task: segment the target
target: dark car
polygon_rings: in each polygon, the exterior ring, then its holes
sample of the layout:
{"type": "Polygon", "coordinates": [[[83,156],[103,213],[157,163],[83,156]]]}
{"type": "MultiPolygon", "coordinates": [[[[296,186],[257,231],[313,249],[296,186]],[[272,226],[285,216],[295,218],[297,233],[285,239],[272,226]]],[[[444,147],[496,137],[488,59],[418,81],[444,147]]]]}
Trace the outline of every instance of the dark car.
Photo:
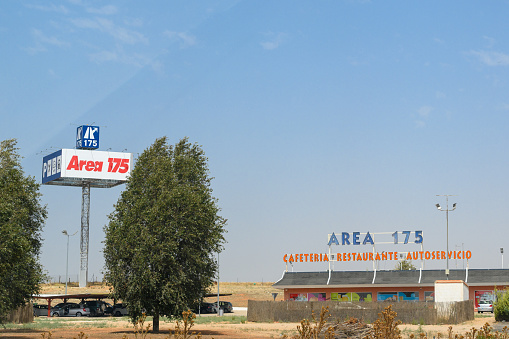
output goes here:
{"type": "Polygon", "coordinates": [[[202,303],[198,306],[196,306],[191,310],[195,313],[207,314],[208,313],[217,313],[217,308],[215,303],[202,303]]]}
{"type": "Polygon", "coordinates": [[[106,302],[99,300],[88,300],[83,303],[84,307],[88,308],[90,311],[90,316],[101,316],[105,315],[105,310],[107,306],[106,302]]]}
{"type": "Polygon", "coordinates": [[[104,305],[106,306],[104,311],[104,315],[109,316],[113,315],[113,306],[111,304],[107,303],[104,305]]]}
{"type": "MultiPolygon", "coordinates": [[[[230,302],[220,301],[219,302],[220,309],[222,309],[224,313],[232,313],[233,311],[233,306],[230,302]]],[[[216,305],[217,305],[217,302],[213,304],[216,305]]]]}
{"type": "Polygon", "coordinates": [[[48,306],[46,305],[33,305],[33,315],[37,317],[40,316],[47,316],[48,314],[48,306]]]}

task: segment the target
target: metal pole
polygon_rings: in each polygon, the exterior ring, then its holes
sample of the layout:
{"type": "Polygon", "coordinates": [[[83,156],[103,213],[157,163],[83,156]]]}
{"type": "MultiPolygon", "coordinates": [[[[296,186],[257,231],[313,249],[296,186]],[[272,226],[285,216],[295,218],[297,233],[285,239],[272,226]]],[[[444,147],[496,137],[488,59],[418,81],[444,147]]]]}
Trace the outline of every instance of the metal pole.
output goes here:
{"type": "Polygon", "coordinates": [[[68,276],[68,263],[69,245],[69,240],[70,236],[73,236],[77,234],[77,230],[74,234],[70,235],[68,234],[67,230],[63,230],[62,233],[68,238],[67,241],[67,247],[66,264],[66,270],[65,287],[65,294],[67,294],[68,276]]]}
{"type": "Polygon", "coordinates": [[[448,222],[448,211],[449,213],[448,204],[448,197],[446,197],[446,203],[447,207],[446,212],[447,236],[447,255],[446,253],[447,266],[446,270],[447,280],[449,280],[449,241],[448,222]]]}
{"type": "Polygon", "coordinates": [[[82,200],[81,223],[81,238],[80,249],[81,261],[80,266],[79,287],[86,287],[88,279],[88,261],[89,239],[89,225],[90,203],[90,183],[84,183],[82,187],[82,200]]]}
{"type": "Polygon", "coordinates": [[[217,258],[218,265],[217,278],[217,284],[218,288],[217,293],[217,314],[219,317],[220,312],[219,297],[219,276],[220,278],[219,271],[219,253],[218,251],[217,258]]]}
{"type": "MultiPolygon", "coordinates": [[[[457,269],[458,268],[457,261],[457,256],[455,259],[455,268],[457,269]]],[[[456,251],[458,247],[458,246],[456,243],[455,245],[454,249],[455,247],[455,253],[456,251]]]]}
{"type": "MultiPolygon", "coordinates": [[[[463,256],[462,261],[462,268],[465,269],[465,264],[464,266],[465,261],[463,256]]],[[[464,243],[462,243],[462,252],[464,249],[464,243]]]]}
{"type": "Polygon", "coordinates": [[[455,210],[456,206],[456,203],[453,204],[453,208],[449,211],[448,204],[448,197],[453,195],[436,195],[439,196],[445,196],[446,198],[446,209],[444,210],[441,208],[439,204],[436,204],[437,209],[441,211],[445,211],[446,213],[446,234],[447,248],[446,261],[447,265],[446,272],[447,280],[449,280],[449,240],[448,221],[448,212],[451,211],[455,210]]]}
{"type": "Polygon", "coordinates": [[[503,248],[500,248],[501,256],[501,266],[502,270],[504,266],[503,263],[503,251],[504,253],[503,248]]]}
{"type": "Polygon", "coordinates": [[[67,239],[67,249],[66,266],[66,273],[65,290],[65,295],[67,295],[68,276],[68,263],[69,245],[69,233],[68,235],[66,231],[67,239]]]}

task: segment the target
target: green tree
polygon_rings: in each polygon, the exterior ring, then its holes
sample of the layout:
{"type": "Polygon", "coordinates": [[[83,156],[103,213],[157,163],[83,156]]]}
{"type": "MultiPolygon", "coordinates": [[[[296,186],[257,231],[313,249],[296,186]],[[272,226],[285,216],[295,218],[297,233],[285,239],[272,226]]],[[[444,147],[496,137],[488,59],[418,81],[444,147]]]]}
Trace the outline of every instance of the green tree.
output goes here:
{"type": "Polygon", "coordinates": [[[416,270],[416,268],[412,263],[411,261],[407,260],[403,260],[399,262],[398,263],[395,267],[395,270],[416,270]]]}
{"type": "Polygon", "coordinates": [[[41,246],[41,232],[46,216],[46,207],[40,204],[39,186],[34,177],[25,176],[20,164],[20,157],[18,153],[17,142],[14,138],[0,142],[0,322],[4,319],[8,312],[25,304],[30,298],[32,294],[38,294],[40,285],[44,278],[42,267],[39,261],[39,257],[41,246]]]}
{"type": "Polygon", "coordinates": [[[140,155],[113,212],[109,217],[109,223],[104,227],[106,236],[104,250],[105,264],[105,277],[112,287],[112,293],[115,298],[120,299],[128,305],[132,322],[137,320],[145,313],[153,316],[153,330],[159,331],[159,316],[179,316],[191,306],[198,302],[213,282],[217,267],[214,254],[221,250],[224,239],[226,220],[217,214],[220,210],[212,193],[206,155],[199,145],[190,143],[186,137],[174,146],[168,145],[166,138],[160,138],[140,155]]]}

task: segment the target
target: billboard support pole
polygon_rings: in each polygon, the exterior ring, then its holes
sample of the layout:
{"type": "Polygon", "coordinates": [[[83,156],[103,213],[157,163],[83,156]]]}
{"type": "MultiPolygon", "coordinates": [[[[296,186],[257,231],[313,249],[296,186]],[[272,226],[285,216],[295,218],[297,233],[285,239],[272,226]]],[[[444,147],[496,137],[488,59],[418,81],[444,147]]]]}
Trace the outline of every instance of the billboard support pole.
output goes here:
{"type": "Polygon", "coordinates": [[[81,221],[81,231],[80,254],[81,257],[80,268],[79,287],[86,287],[88,279],[88,261],[89,239],[89,226],[90,204],[90,182],[85,182],[82,187],[82,198],[81,221]]]}

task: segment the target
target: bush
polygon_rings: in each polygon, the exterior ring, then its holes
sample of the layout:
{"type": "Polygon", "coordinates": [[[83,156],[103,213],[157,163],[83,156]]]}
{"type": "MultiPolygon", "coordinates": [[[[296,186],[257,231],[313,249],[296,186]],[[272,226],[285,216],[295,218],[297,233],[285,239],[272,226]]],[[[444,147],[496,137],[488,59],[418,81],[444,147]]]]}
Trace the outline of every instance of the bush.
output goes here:
{"type": "Polygon", "coordinates": [[[501,291],[496,291],[497,299],[494,306],[494,310],[495,320],[498,321],[509,321],[509,293],[506,293],[506,290],[501,291]]]}

